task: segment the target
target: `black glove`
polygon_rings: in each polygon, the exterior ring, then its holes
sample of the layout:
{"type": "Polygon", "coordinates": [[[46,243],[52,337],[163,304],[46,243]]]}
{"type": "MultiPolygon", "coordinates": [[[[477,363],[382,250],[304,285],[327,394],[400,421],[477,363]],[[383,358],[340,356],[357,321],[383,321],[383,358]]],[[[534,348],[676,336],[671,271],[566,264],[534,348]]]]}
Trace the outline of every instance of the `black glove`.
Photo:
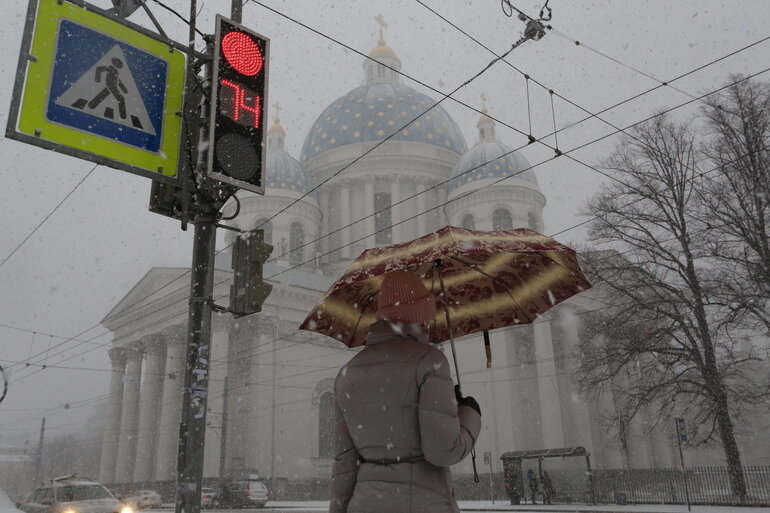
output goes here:
{"type": "Polygon", "coordinates": [[[466,406],[470,407],[474,410],[481,416],[480,406],[476,399],[470,396],[463,397],[460,391],[460,385],[455,385],[454,389],[457,402],[459,406],[466,406]]]}

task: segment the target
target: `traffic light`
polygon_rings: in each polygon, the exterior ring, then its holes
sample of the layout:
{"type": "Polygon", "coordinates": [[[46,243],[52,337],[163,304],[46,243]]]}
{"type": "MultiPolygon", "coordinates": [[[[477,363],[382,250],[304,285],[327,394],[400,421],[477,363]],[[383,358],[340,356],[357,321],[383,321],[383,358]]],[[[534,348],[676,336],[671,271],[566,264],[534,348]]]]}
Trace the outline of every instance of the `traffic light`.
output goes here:
{"type": "Polygon", "coordinates": [[[230,292],[230,305],[229,310],[236,317],[247,315],[261,311],[262,305],[272,291],[272,286],[263,281],[263,267],[274,247],[264,242],[264,230],[252,230],[242,234],[236,238],[233,248],[232,266],[233,270],[233,281],[230,292]]]}
{"type": "Polygon", "coordinates": [[[263,175],[266,148],[264,142],[266,117],[269,40],[231,20],[217,14],[213,67],[207,172],[210,177],[253,192],[264,194],[263,175]]]}

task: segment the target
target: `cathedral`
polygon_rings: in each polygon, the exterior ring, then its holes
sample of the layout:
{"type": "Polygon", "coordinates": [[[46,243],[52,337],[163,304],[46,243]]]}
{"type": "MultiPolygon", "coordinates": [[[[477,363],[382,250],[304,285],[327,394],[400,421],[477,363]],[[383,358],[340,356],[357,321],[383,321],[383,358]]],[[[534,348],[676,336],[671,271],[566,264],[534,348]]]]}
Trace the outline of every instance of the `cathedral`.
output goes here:
{"type": "MultiPolygon", "coordinates": [[[[400,59],[381,37],[363,64],[364,82],[325,107],[305,135],[299,159],[285,151],[285,138],[300,136],[294,127],[283,127],[277,113],[268,132],[264,197],[241,192],[239,214],[230,223],[243,231],[261,226],[274,251],[263,273],[274,288],[260,313],[236,319],[223,312],[213,318],[204,474],[208,478],[256,474],[276,484],[328,479],[333,457],[334,377],[355,352],[329,338],[296,329],[322,295],[364,249],[414,239],[448,225],[484,230],[525,227],[547,234],[542,218],[546,199],[526,159],[497,138],[494,121],[483,114],[470,149],[459,126],[435,100],[405,85],[399,77],[400,59]],[[420,113],[421,117],[346,169],[337,173],[420,113]]],[[[603,307],[595,287],[557,306],[533,324],[492,331],[493,366],[487,370],[481,335],[457,341],[464,392],[478,398],[484,416],[477,452],[491,454],[488,471],[500,473],[502,452],[582,446],[588,450],[594,468],[672,467],[676,444],[675,436],[645,426],[643,416],[634,420],[621,436],[603,420],[614,408],[610,393],[590,403],[580,396],[573,379],[587,312],[603,307]]],[[[100,473],[101,482],[116,484],[174,481],[182,394],[189,283],[187,268],[151,268],[102,321],[113,334],[112,374],[106,411],[100,473]]],[[[230,253],[227,249],[217,256],[214,297],[219,304],[227,299],[231,281],[230,253]]],[[[471,474],[471,461],[464,461],[452,471],[459,476],[471,474]]],[[[227,205],[225,217],[235,214],[236,205],[227,205]]],[[[225,240],[229,246],[236,234],[228,230],[225,240]]]]}

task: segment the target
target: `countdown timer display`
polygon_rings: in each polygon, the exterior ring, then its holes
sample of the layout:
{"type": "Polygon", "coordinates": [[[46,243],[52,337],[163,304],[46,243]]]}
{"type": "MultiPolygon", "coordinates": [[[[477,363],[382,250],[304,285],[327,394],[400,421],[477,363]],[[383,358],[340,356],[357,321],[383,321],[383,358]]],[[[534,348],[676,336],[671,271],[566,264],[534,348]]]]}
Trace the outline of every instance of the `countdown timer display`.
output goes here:
{"type": "Polygon", "coordinates": [[[211,118],[209,137],[208,174],[215,179],[234,185],[240,188],[263,194],[264,190],[262,181],[266,149],[265,136],[269,40],[233,21],[218,15],[215,39],[214,72],[212,79],[211,118]]]}

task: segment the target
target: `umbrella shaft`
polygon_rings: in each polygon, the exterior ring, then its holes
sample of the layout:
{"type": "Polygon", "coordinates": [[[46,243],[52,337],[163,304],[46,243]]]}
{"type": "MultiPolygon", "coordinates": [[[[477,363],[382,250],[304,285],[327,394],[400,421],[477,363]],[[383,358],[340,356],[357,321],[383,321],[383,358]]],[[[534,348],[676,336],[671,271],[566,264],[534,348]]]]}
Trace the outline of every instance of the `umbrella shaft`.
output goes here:
{"type": "Polygon", "coordinates": [[[457,385],[461,388],[460,378],[460,374],[457,359],[457,355],[448,308],[448,297],[446,292],[442,274],[441,273],[441,266],[440,261],[437,261],[435,267],[438,275],[442,293],[445,317],[450,340],[457,381],[457,385]]]}

